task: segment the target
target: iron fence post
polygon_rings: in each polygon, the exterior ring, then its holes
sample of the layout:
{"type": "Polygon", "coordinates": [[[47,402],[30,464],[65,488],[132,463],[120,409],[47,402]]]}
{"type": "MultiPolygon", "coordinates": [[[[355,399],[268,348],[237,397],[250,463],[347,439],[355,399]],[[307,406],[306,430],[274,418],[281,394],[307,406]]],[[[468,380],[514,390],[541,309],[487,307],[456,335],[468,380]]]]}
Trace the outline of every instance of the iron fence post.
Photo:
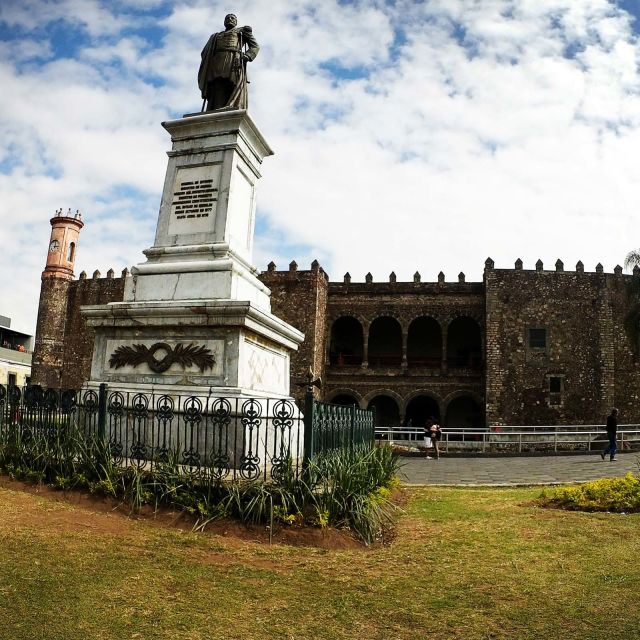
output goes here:
{"type": "Polygon", "coordinates": [[[518,441],[519,443],[518,450],[520,454],[522,451],[522,435],[521,431],[518,435],[519,440],[518,441]]]}
{"type": "MultiPolygon", "coordinates": [[[[375,436],[376,414],[376,409],[374,405],[371,409],[372,413],[371,414],[371,445],[372,447],[375,443],[375,436]]],[[[392,433],[390,431],[388,438],[390,441],[391,439],[392,433]]]]}
{"type": "Polygon", "coordinates": [[[101,383],[99,387],[98,410],[98,437],[104,441],[106,432],[107,404],[107,383],[101,383]]]}
{"type": "Polygon", "coordinates": [[[314,418],[314,399],[312,390],[307,390],[305,395],[304,412],[304,417],[303,421],[304,427],[304,442],[303,465],[303,470],[307,467],[309,462],[313,456],[313,440],[314,418]]]}
{"type": "Polygon", "coordinates": [[[350,405],[350,427],[349,444],[349,448],[353,448],[355,444],[355,423],[356,405],[350,405]]]}

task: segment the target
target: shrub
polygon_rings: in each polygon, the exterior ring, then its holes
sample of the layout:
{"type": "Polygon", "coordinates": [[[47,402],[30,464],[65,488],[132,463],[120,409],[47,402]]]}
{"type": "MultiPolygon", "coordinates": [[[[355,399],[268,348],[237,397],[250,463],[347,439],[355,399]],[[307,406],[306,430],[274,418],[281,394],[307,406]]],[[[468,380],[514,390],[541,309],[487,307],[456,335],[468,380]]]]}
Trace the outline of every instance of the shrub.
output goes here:
{"type": "Polygon", "coordinates": [[[544,503],[567,509],[589,511],[634,512],[640,511],[640,478],[629,472],[627,475],[621,478],[605,478],[575,486],[563,487],[550,491],[544,491],[541,497],[544,503]]]}
{"type": "Polygon", "coordinates": [[[389,446],[380,446],[369,450],[355,449],[330,452],[311,461],[307,474],[307,481],[305,498],[311,503],[315,515],[324,514],[324,521],[333,526],[350,528],[364,543],[370,543],[383,536],[385,529],[392,523],[396,508],[391,501],[389,488],[394,484],[399,466],[397,458],[389,446]]]}

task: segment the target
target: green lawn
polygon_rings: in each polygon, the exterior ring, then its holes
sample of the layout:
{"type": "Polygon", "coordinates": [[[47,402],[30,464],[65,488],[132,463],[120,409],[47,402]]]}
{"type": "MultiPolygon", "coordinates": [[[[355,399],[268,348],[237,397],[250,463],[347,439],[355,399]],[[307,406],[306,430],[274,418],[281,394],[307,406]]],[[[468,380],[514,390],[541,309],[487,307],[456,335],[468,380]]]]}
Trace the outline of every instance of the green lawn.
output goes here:
{"type": "Polygon", "coordinates": [[[541,509],[531,505],[540,490],[520,489],[473,490],[432,488],[412,490],[393,543],[385,547],[339,551],[269,545],[218,536],[183,532],[108,513],[99,513],[19,491],[0,488],[0,640],[148,638],[429,639],[630,639],[640,638],[638,595],[640,584],[640,516],[577,513],[541,509]]]}

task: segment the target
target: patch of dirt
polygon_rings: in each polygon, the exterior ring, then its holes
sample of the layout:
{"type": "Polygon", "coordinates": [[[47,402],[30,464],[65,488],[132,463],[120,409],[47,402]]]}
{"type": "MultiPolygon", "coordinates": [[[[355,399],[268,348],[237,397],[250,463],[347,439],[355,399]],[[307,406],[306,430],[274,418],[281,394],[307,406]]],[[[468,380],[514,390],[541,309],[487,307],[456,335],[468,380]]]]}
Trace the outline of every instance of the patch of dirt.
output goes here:
{"type": "Polygon", "coordinates": [[[41,529],[54,529],[61,532],[91,531],[97,533],[112,535],[121,535],[129,531],[131,524],[125,519],[117,517],[108,517],[104,515],[113,511],[113,506],[106,501],[94,496],[81,494],[77,492],[58,492],[45,486],[40,486],[0,477],[0,488],[14,492],[13,509],[4,509],[0,528],[31,527],[41,529]],[[61,509],[52,507],[51,503],[64,503],[80,509],[61,509]],[[34,501],[27,496],[34,495],[43,498],[43,501],[34,501]]]}
{"type": "MultiPolygon", "coordinates": [[[[59,491],[43,485],[36,485],[0,476],[0,489],[6,489],[22,495],[23,499],[18,498],[17,508],[8,512],[4,512],[0,528],[12,528],[20,526],[54,529],[67,532],[90,531],[100,534],[121,535],[129,532],[134,521],[141,521],[154,526],[192,531],[196,522],[195,518],[186,513],[162,507],[156,511],[149,505],[142,508],[139,513],[133,514],[128,506],[117,499],[93,495],[82,491],[59,491]],[[75,508],[71,509],[47,508],[47,502],[61,503],[75,508]],[[40,503],[27,499],[25,494],[35,495],[46,501],[40,503]]],[[[335,529],[293,526],[274,526],[272,543],[300,547],[313,547],[330,550],[364,549],[363,545],[348,531],[335,529]]],[[[221,520],[208,523],[202,534],[225,537],[228,541],[269,543],[269,529],[263,525],[248,525],[230,520],[221,520]]],[[[209,554],[213,559],[217,554],[209,554]]]]}

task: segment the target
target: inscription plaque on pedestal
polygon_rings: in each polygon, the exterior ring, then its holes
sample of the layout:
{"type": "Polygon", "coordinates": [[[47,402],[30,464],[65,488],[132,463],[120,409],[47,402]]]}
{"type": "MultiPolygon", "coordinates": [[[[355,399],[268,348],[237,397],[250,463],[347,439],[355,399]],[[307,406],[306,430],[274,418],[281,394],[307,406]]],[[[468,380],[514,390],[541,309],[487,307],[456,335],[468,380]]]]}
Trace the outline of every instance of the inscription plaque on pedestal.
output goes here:
{"type": "Polygon", "coordinates": [[[213,228],[218,200],[220,169],[219,163],[205,167],[179,167],[176,172],[173,188],[169,226],[169,233],[178,235],[192,233],[205,232],[213,228]]]}

